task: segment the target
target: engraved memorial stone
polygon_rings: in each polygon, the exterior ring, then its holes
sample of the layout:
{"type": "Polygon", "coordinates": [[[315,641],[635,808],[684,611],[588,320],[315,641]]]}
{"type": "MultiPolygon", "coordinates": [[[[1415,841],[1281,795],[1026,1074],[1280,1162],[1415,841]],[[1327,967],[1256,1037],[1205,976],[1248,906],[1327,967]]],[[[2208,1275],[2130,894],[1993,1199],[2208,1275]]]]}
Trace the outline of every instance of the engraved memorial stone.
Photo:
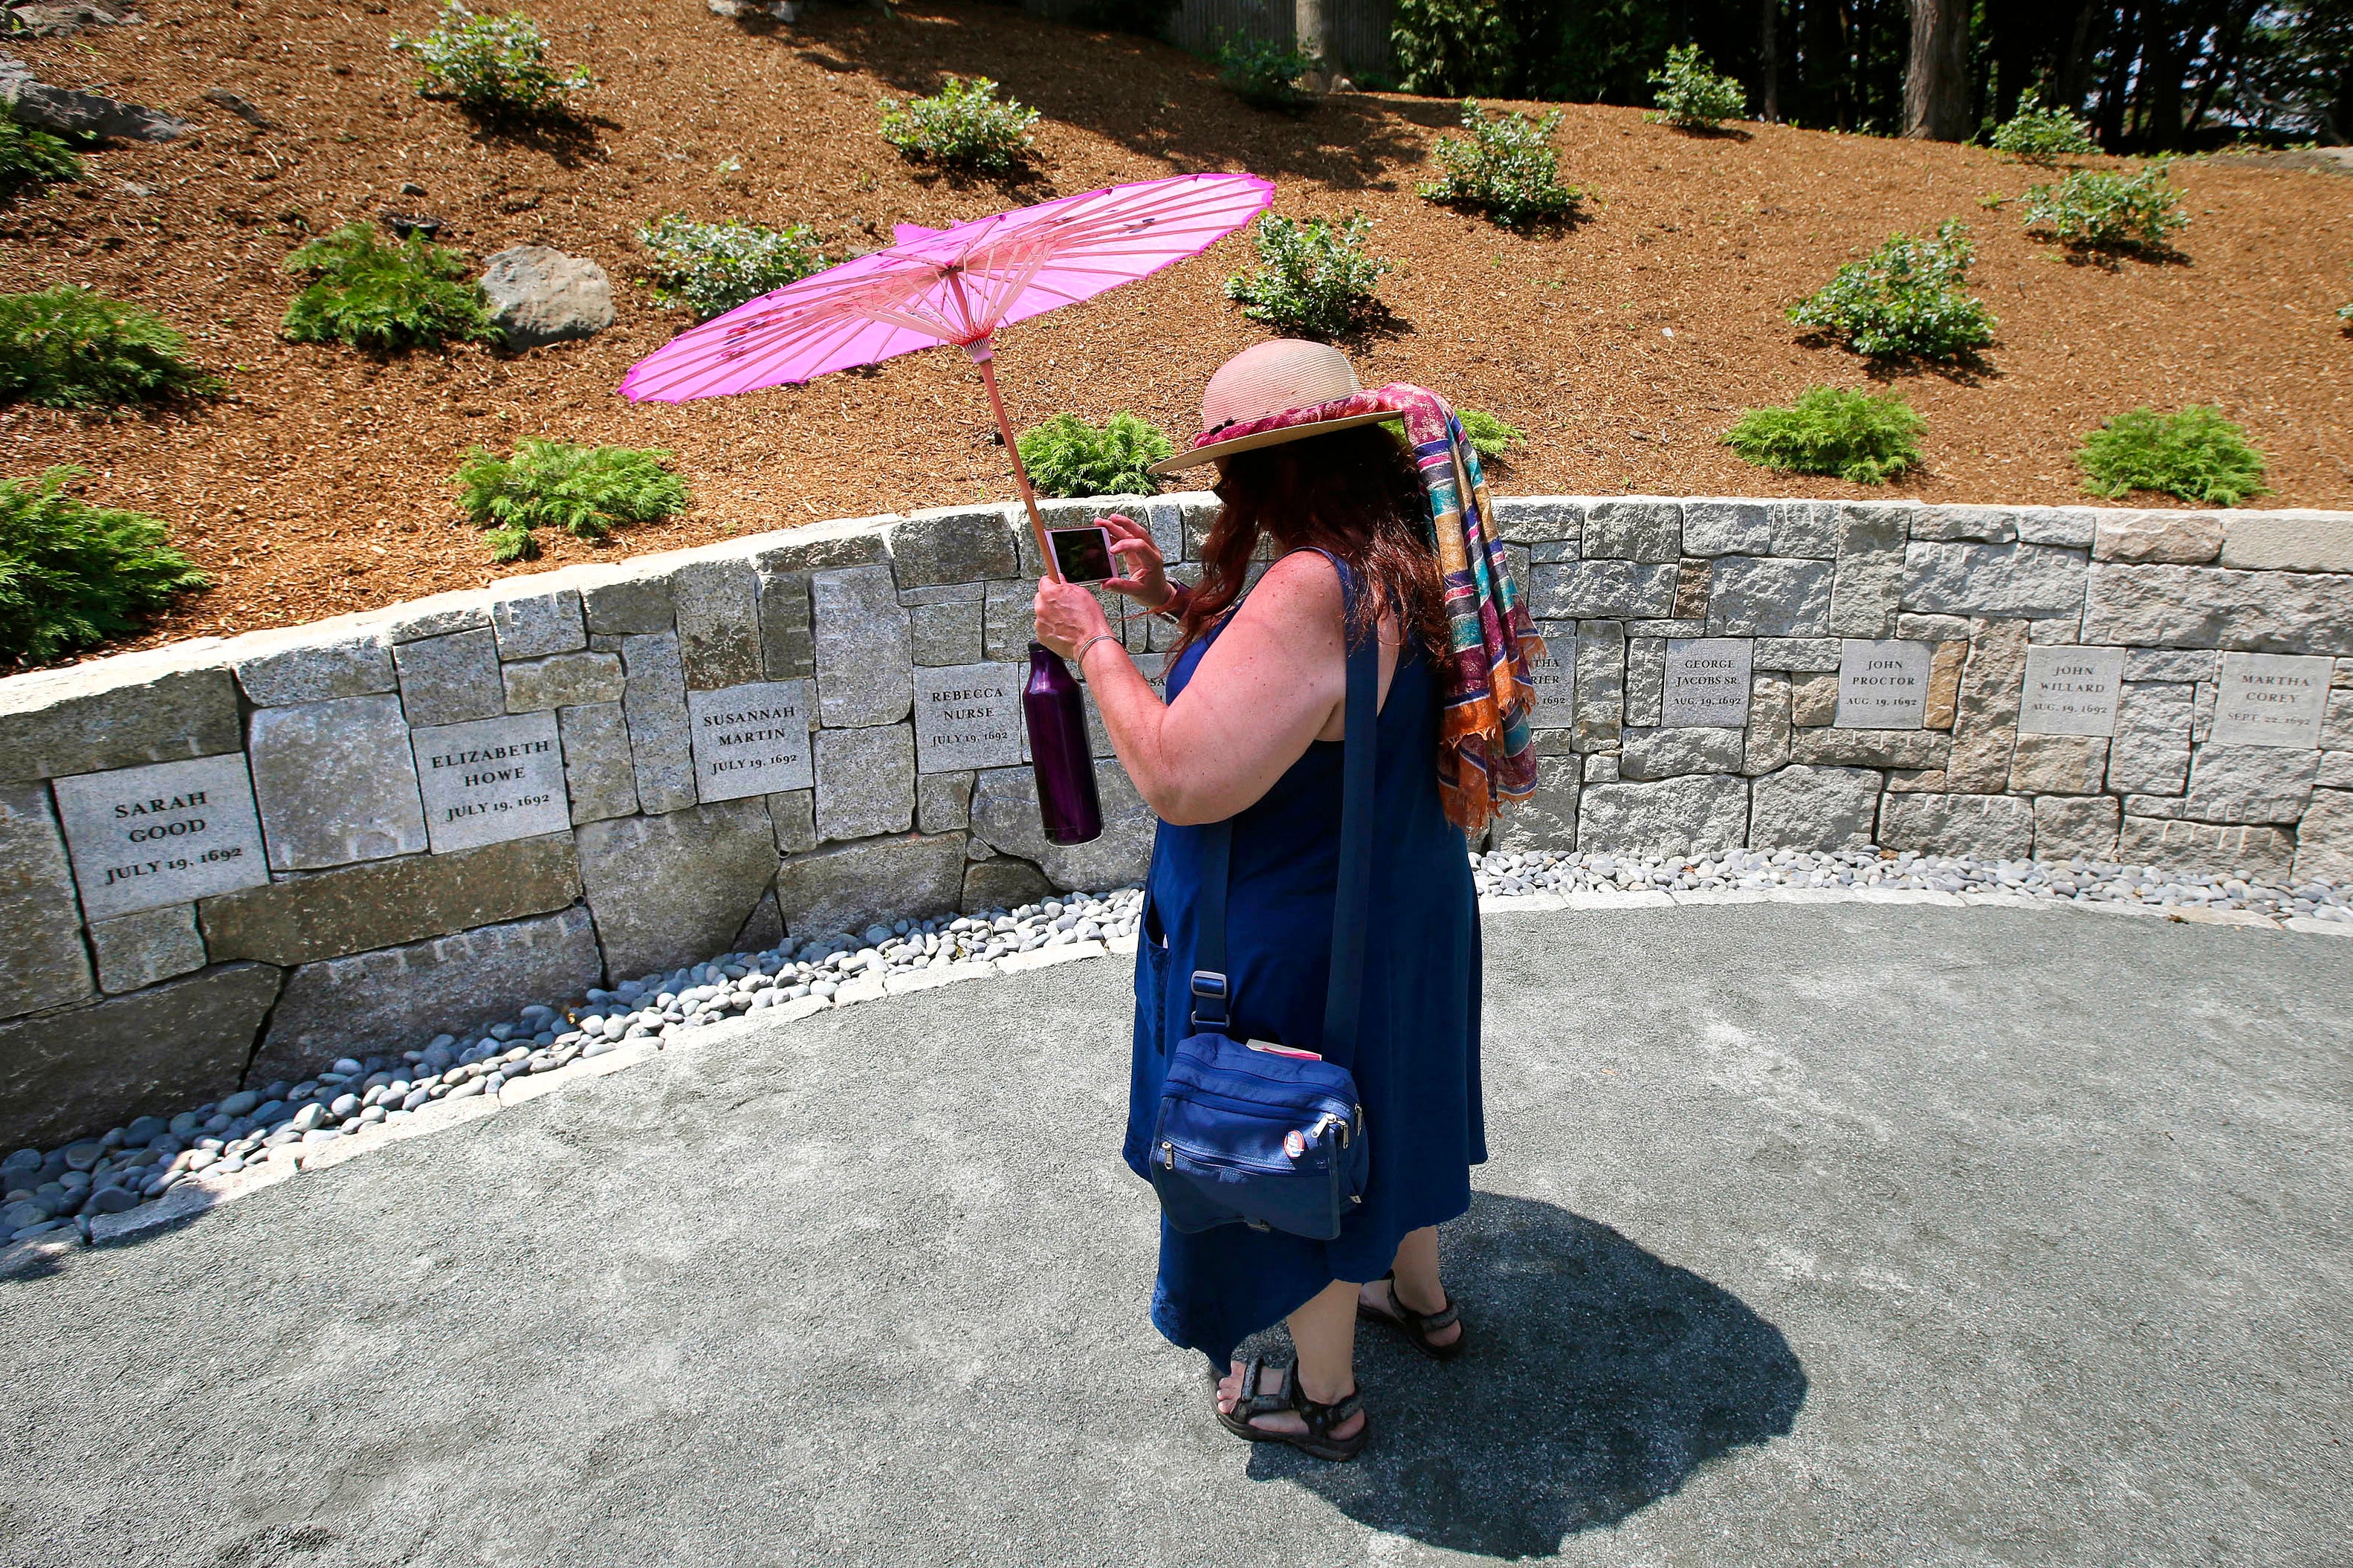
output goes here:
{"type": "Polygon", "coordinates": [[[985,662],[950,667],[918,668],[914,704],[918,771],[925,773],[1014,765],[1022,760],[1024,724],[1021,707],[1022,668],[1018,663],[985,662]]]}
{"type": "Polygon", "coordinates": [[[1744,729],[1748,714],[1753,639],[1735,637],[1670,639],[1666,646],[1662,696],[1662,726],[1744,729]]]}
{"type": "Polygon", "coordinates": [[[2326,658],[2229,653],[2222,656],[2211,741],[2223,743],[2307,748],[2319,747],[2333,661],[2326,658]]]}
{"type": "Polygon", "coordinates": [[[1842,639],[1834,727],[1851,729],[1920,729],[1924,724],[1934,645],[1915,640],[1842,639]]]}
{"type": "Polygon", "coordinates": [[[571,820],[555,713],[544,711],[416,730],[411,738],[432,851],[440,853],[570,829],[571,820]]]}
{"type": "Polygon", "coordinates": [[[1533,728],[1565,730],[1575,724],[1577,639],[1574,622],[1546,622],[1535,625],[1545,642],[1546,653],[1530,660],[1529,676],[1535,689],[1535,706],[1531,721],[1533,728]]]}
{"type": "Polygon", "coordinates": [[[2019,726],[2021,733],[2079,736],[2111,737],[2115,734],[2125,655],[2122,647],[2084,647],[2046,645],[2029,647],[2019,726]]]}
{"type": "Polygon", "coordinates": [[[57,779],[55,788],[61,822],[86,917],[97,921],[263,884],[269,879],[254,795],[244,754],[231,753],[57,779]]]}
{"type": "Polygon", "coordinates": [[[809,732],[811,719],[808,679],[746,683],[710,691],[689,691],[688,698],[699,799],[710,803],[813,787],[814,771],[809,732]]]}

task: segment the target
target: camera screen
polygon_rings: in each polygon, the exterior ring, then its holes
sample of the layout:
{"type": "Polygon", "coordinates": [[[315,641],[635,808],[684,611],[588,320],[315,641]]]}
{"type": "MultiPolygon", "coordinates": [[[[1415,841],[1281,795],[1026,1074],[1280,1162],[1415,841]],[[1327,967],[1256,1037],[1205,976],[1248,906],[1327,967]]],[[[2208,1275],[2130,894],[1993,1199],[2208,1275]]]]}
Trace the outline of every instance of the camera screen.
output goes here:
{"type": "Polygon", "coordinates": [[[1067,582],[1098,582],[1113,576],[1115,570],[1110,552],[1108,532],[1100,526],[1053,531],[1050,533],[1060,574],[1067,582]]]}

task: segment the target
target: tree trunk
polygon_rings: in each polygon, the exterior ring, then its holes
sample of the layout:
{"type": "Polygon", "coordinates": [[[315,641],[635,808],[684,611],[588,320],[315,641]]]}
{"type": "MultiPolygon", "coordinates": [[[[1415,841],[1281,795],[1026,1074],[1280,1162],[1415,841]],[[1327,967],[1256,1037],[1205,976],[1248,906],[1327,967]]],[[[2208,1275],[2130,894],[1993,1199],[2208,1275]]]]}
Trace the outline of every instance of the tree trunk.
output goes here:
{"type": "Polygon", "coordinates": [[[1294,28],[1297,47],[1322,61],[1322,68],[1327,77],[1340,71],[1338,0],[1294,0],[1294,28]]]}
{"type": "Polygon", "coordinates": [[[1767,123],[1777,123],[1782,119],[1779,101],[1778,38],[1780,0],[1760,0],[1759,62],[1761,81],[1761,117],[1767,123]]]}
{"type": "Polygon", "coordinates": [[[1911,30],[1905,86],[1905,135],[1914,138],[1958,142],[1968,135],[1969,0],[1910,0],[1911,30]]]}

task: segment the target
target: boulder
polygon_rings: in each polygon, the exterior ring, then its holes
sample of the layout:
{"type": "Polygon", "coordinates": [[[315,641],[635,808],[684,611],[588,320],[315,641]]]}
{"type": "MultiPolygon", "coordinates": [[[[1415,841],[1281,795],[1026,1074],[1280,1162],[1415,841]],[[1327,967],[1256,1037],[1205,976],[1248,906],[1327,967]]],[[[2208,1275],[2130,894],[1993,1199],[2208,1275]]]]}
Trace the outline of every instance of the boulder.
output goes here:
{"type": "Polygon", "coordinates": [[[550,343],[589,337],[615,323],[616,313],[607,275],[597,263],[537,244],[512,247],[490,256],[480,283],[489,301],[491,320],[502,331],[508,348],[518,351],[550,343]]]}
{"type": "Polygon", "coordinates": [[[37,81],[22,61],[0,56],[0,108],[19,123],[61,134],[111,140],[160,142],[176,140],[196,129],[190,123],[145,106],[125,102],[99,94],[56,88],[37,81]]]}

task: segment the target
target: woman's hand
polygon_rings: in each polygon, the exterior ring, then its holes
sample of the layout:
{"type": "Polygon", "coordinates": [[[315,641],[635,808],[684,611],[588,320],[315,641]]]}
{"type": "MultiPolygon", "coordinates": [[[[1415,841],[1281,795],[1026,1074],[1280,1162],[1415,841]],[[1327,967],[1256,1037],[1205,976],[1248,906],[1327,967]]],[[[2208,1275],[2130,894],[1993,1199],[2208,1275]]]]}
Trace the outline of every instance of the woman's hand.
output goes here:
{"type": "Polygon", "coordinates": [[[1164,557],[1145,528],[1123,514],[1110,514],[1100,521],[1112,537],[1111,552],[1125,570],[1125,575],[1107,579],[1102,586],[1136,599],[1147,610],[1159,610],[1168,603],[1174,592],[1166,576],[1164,557]]]}
{"type": "Polygon", "coordinates": [[[1094,636],[1112,632],[1103,607],[1088,587],[1041,577],[1033,604],[1038,640],[1065,659],[1075,658],[1080,646],[1094,636]]]}

